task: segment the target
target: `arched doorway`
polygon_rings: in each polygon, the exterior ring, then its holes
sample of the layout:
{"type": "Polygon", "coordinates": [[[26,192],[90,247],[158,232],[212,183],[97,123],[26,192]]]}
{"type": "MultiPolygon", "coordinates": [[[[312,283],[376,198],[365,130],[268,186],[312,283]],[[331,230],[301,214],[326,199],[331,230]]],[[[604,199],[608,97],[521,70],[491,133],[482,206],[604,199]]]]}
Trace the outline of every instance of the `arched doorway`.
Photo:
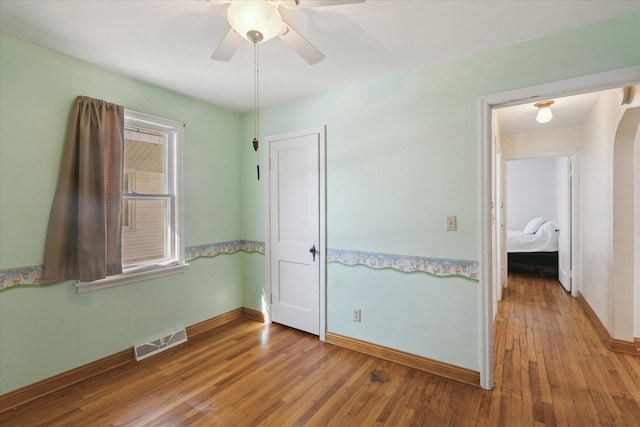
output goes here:
{"type": "Polygon", "coordinates": [[[638,137],[640,122],[640,107],[626,109],[619,123],[614,140],[613,213],[613,260],[614,282],[611,288],[610,300],[612,304],[613,326],[611,333],[613,339],[630,342],[634,342],[634,313],[635,299],[640,298],[638,291],[634,291],[634,268],[635,258],[640,251],[634,242],[636,233],[634,225],[635,219],[640,213],[634,206],[634,174],[640,173],[634,166],[635,161],[634,150],[635,142],[638,137]]]}

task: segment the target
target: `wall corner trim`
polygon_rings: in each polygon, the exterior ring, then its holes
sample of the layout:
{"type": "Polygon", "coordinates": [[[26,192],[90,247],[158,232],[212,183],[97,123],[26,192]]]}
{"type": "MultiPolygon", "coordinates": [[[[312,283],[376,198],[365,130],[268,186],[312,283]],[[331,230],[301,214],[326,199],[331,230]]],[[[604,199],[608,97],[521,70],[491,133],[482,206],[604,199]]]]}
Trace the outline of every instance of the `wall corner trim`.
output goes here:
{"type": "Polygon", "coordinates": [[[265,323],[266,321],[266,317],[264,313],[257,310],[251,309],[243,306],[242,311],[242,316],[245,318],[256,321],[261,323],[265,323]]]}

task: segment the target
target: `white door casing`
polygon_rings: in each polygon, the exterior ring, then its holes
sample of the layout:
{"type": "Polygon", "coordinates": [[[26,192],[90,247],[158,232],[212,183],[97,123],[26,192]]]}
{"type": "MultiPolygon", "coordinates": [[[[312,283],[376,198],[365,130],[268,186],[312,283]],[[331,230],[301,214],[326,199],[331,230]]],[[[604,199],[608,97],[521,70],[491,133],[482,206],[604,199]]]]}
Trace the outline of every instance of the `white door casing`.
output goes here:
{"type": "Polygon", "coordinates": [[[326,256],[324,214],[324,128],[315,128],[267,137],[269,171],[268,176],[268,203],[267,262],[267,274],[270,299],[271,321],[318,335],[324,341],[325,325],[325,287],[324,283],[326,256]]]}
{"type": "Polygon", "coordinates": [[[505,168],[505,163],[503,159],[501,151],[498,150],[496,160],[497,166],[496,170],[497,198],[497,217],[498,229],[497,249],[498,267],[496,271],[496,276],[498,277],[499,293],[499,300],[502,300],[502,296],[503,288],[507,286],[507,272],[508,258],[506,240],[506,224],[505,189],[506,185],[505,168]]]}
{"type": "Polygon", "coordinates": [[[558,225],[558,279],[568,293],[572,291],[572,279],[571,275],[572,265],[571,259],[572,235],[572,162],[570,157],[558,157],[558,206],[559,210],[558,225]]]}
{"type": "MultiPolygon", "coordinates": [[[[491,390],[494,385],[493,330],[493,309],[494,301],[492,287],[493,283],[492,258],[496,256],[492,247],[492,166],[496,160],[492,150],[492,109],[529,102],[534,98],[543,99],[621,87],[631,84],[636,84],[640,75],[640,65],[626,68],[607,71],[601,73],[487,95],[478,98],[478,181],[478,209],[477,213],[478,225],[479,282],[480,344],[479,360],[481,388],[491,390]]],[[[572,268],[579,269],[579,255],[576,259],[576,236],[573,236],[573,258],[572,268]]],[[[579,285],[574,282],[572,295],[577,296],[579,285]]]]}

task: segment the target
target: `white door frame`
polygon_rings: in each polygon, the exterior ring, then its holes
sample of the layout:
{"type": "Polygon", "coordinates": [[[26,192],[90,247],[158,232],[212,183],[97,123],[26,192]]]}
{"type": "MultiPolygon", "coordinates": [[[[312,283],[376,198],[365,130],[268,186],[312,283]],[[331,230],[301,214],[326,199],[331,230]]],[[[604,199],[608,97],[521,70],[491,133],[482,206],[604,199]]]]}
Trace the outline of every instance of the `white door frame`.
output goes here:
{"type": "Polygon", "coordinates": [[[574,179],[574,165],[577,153],[571,156],[559,156],[554,158],[559,159],[566,159],[567,164],[563,165],[562,175],[565,179],[558,183],[558,190],[560,195],[564,195],[566,197],[559,197],[558,206],[558,223],[560,230],[560,236],[558,248],[558,279],[566,290],[566,281],[568,281],[569,291],[573,297],[577,297],[577,286],[573,285],[574,279],[573,269],[577,270],[575,255],[573,250],[574,240],[574,234],[578,230],[578,226],[575,215],[578,211],[574,209],[574,200],[578,195],[579,190],[576,186],[578,179],[574,179]],[[564,272],[567,276],[563,275],[562,267],[567,265],[562,262],[568,252],[568,271],[564,272]],[[568,224],[567,228],[563,228],[565,224],[568,224]],[[566,222],[562,222],[563,216],[566,222]],[[567,246],[563,245],[564,242],[567,246]]]}
{"type": "MultiPolygon", "coordinates": [[[[572,279],[571,294],[574,298],[578,296],[578,290],[577,286],[573,286],[573,282],[578,283],[577,274],[579,270],[580,261],[579,254],[579,239],[576,237],[579,230],[579,189],[580,185],[579,180],[579,171],[578,151],[568,150],[565,152],[560,151],[553,153],[536,153],[531,155],[528,153],[521,153],[514,155],[502,156],[502,163],[497,166],[497,170],[502,170],[504,175],[506,175],[506,162],[516,160],[547,158],[555,158],[564,157],[568,158],[572,168],[571,189],[570,201],[571,203],[569,220],[571,225],[570,249],[569,247],[572,279]]],[[[505,287],[508,287],[508,278],[504,278],[505,287]]],[[[506,229],[503,232],[503,239],[506,234],[506,229]]],[[[508,202],[505,196],[504,201],[508,202]]]]}
{"type": "MultiPolygon", "coordinates": [[[[505,239],[506,229],[505,231],[506,223],[505,189],[506,177],[505,171],[502,165],[504,161],[500,146],[496,146],[496,162],[494,170],[495,175],[494,216],[494,225],[496,256],[495,266],[497,273],[494,278],[494,285],[496,292],[496,296],[493,300],[502,301],[503,289],[506,285],[506,276],[507,264],[505,239]]],[[[494,307],[494,320],[497,313],[497,307],[494,307]]]]}
{"type": "MultiPolygon", "coordinates": [[[[566,96],[621,87],[630,84],[637,83],[640,78],[640,65],[571,79],[483,96],[478,99],[478,185],[479,199],[477,216],[478,222],[478,250],[479,258],[480,350],[480,386],[485,389],[492,389],[494,385],[493,324],[493,304],[492,239],[491,203],[492,165],[494,161],[494,155],[492,151],[492,128],[491,113],[493,108],[528,103],[534,100],[566,96]]],[[[580,283],[573,283],[577,288],[580,283]]]]}
{"type": "Polygon", "coordinates": [[[326,125],[303,130],[265,136],[264,162],[267,166],[265,200],[265,283],[264,296],[266,300],[266,307],[267,311],[266,322],[271,324],[271,257],[272,253],[270,249],[271,239],[270,217],[271,213],[270,205],[271,195],[271,160],[269,156],[271,142],[315,134],[319,135],[319,246],[317,254],[320,265],[319,280],[320,285],[319,312],[319,339],[325,342],[326,328],[326,256],[327,252],[326,241],[326,148],[326,125]]]}

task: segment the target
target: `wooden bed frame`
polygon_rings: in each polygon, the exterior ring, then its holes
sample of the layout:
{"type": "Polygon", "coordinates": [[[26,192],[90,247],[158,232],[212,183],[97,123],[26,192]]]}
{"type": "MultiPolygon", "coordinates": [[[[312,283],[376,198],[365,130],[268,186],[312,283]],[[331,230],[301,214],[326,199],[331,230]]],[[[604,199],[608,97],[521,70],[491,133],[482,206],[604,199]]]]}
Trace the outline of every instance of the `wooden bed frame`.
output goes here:
{"type": "Polygon", "coordinates": [[[514,252],[508,253],[508,272],[519,272],[523,273],[536,274],[540,276],[557,277],[558,273],[558,251],[553,252],[514,252]]]}

